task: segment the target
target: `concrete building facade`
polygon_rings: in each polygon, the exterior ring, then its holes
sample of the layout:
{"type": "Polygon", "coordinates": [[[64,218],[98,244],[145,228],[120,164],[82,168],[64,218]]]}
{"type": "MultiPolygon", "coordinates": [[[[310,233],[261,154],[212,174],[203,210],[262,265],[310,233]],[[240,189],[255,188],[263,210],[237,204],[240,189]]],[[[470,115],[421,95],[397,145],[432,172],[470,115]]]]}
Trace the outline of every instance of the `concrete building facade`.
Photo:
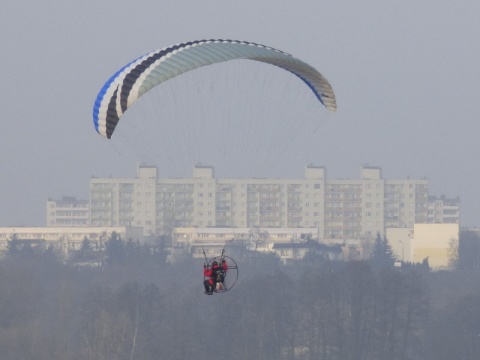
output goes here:
{"type": "Polygon", "coordinates": [[[134,226],[143,227],[146,235],[171,234],[176,227],[300,228],[317,228],[318,239],[331,242],[355,239],[373,239],[377,232],[384,234],[385,229],[391,227],[412,227],[415,222],[427,222],[428,196],[428,183],[426,179],[405,179],[395,180],[383,179],[381,168],[362,166],[360,179],[348,179],[328,180],[324,167],[307,165],[303,179],[216,179],[212,166],[194,166],[192,179],[162,179],[157,177],[157,170],[154,166],[140,165],[137,170],[137,177],[129,179],[95,178],[90,179],[90,226],[134,226]]]}
{"type": "Polygon", "coordinates": [[[428,207],[428,218],[427,223],[449,224],[459,224],[460,216],[460,198],[448,198],[443,195],[439,197],[435,196],[429,196],[428,207]]]}
{"type": "Polygon", "coordinates": [[[51,199],[47,200],[46,223],[47,226],[56,227],[68,227],[89,226],[90,221],[89,204],[90,204],[88,200],[80,200],[74,197],[64,196],[59,200],[55,200],[51,199]]]}

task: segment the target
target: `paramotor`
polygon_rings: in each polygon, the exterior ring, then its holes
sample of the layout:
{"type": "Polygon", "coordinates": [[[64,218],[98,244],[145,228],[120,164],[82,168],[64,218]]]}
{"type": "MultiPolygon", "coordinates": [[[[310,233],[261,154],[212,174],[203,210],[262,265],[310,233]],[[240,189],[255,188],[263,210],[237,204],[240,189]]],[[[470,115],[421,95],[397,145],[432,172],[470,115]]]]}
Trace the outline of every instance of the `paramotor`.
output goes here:
{"type": "MultiPolygon", "coordinates": [[[[230,291],[235,285],[238,279],[238,266],[233,258],[226,256],[223,251],[221,255],[213,258],[209,260],[204,264],[204,268],[209,270],[214,268],[214,264],[219,264],[220,266],[217,271],[209,272],[210,276],[207,276],[204,270],[204,283],[208,284],[209,279],[213,287],[212,291],[208,294],[214,293],[224,293],[230,291]]],[[[206,291],[207,294],[210,291],[206,291]]]]}

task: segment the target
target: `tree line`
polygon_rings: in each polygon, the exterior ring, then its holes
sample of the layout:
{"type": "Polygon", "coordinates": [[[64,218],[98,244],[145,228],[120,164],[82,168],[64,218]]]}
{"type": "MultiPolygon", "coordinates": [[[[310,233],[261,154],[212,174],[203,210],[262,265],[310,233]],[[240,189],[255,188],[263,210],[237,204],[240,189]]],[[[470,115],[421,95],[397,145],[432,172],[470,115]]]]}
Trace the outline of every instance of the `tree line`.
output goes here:
{"type": "MultiPolygon", "coordinates": [[[[208,296],[203,295],[202,261],[184,257],[172,263],[166,262],[167,254],[161,247],[154,248],[123,240],[114,235],[107,243],[101,258],[89,248],[87,240],[68,262],[61,261],[52,249],[37,248],[11,243],[5,256],[0,263],[0,346],[2,359],[19,359],[138,360],[161,359],[297,360],[466,359],[478,359],[480,354],[480,276],[474,265],[450,271],[432,272],[422,265],[393,267],[387,241],[379,237],[370,261],[333,262],[315,253],[292,265],[283,265],[275,256],[244,252],[233,255],[239,266],[240,277],[236,287],[227,293],[208,296]]],[[[474,243],[473,234],[467,234],[468,241],[474,243]]],[[[468,265],[473,256],[469,250],[468,265]]],[[[459,265],[463,250],[459,250],[459,265]]]]}

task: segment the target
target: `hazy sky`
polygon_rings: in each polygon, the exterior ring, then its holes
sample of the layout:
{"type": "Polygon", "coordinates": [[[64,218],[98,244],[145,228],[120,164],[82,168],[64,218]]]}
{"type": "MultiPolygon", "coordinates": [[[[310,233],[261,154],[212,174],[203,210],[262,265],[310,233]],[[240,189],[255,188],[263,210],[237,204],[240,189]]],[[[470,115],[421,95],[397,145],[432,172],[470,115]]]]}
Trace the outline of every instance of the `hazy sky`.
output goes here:
{"type": "MultiPolygon", "coordinates": [[[[382,1],[342,1],[300,0],[292,1],[254,0],[230,1],[198,0],[74,1],[47,0],[41,1],[3,0],[0,15],[1,70],[0,105],[0,226],[45,226],[46,199],[69,195],[87,199],[90,176],[133,177],[138,159],[122,146],[120,137],[116,143],[103,138],[95,132],[92,122],[92,108],[96,95],[108,77],[129,61],[149,51],[184,41],[212,38],[225,38],[251,41],[281,49],[313,65],[331,82],[337,97],[338,113],[326,115],[324,109],[310,109],[304,117],[300,109],[294,109],[300,118],[311,116],[313,110],[321,112],[319,128],[308,130],[308,141],[315,138],[315,148],[309,147],[308,161],[325,166],[329,178],[359,178],[360,165],[367,164],[383,167],[383,178],[428,178],[431,195],[460,196],[462,203],[461,226],[480,226],[479,104],[480,54],[480,3],[476,1],[426,0],[382,1]]],[[[248,116],[265,118],[272,126],[276,119],[269,119],[270,109],[290,105],[289,95],[281,94],[277,99],[273,90],[285,81],[288,89],[293,88],[292,103],[303,97],[298,79],[267,71],[260,88],[269,95],[269,105],[264,107],[257,99],[250,107],[248,96],[238,96],[240,105],[248,108],[248,116]]],[[[190,107],[188,102],[174,102],[165,110],[169,116],[187,116],[197,112],[198,102],[190,107]]],[[[304,163],[286,161],[282,177],[302,178],[304,163]]],[[[220,69],[226,82],[250,69],[234,66],[220,69]]],[[[198,82],[194,76],[172,86],[175,99],[182,98],[182,89],[191,82],[198,82]]],[[[227,116],[224,109],[239,108],[230,95],[222,100],[221,116],[227,116]]],[[[163,177],[175,176],[167,167],[160,170],[163,177]]],[[[208,116],[215,116],[215,109],[205,105],[208,116]]],[[[237,88],[241,94],[245,85],[239,81],[237,88]]],[[[222,174],[222,166],[214,161],[218,173],[222,174]]],[[[188,153],[181,158],[186,164],[190,161],[188,153]]]]}

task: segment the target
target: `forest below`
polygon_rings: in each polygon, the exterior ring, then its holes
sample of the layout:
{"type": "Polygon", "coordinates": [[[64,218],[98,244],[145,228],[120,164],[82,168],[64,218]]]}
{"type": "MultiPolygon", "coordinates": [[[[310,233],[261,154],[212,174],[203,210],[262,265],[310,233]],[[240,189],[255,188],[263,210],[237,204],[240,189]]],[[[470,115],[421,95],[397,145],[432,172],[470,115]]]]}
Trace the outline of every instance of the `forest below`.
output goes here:
{"type": "Polygon", "coordinates": [[[432,272],[426,266],[405,264],[400,268],[369,261],[334,262],[312,255],[291,265],[282,265],[276,256],[251,253],[234,254],[239,270],[239,280],[232,290],[222,294],[204,295],[202,270],[203,262],[186,256],[171,263],[165,261],[166,253],[116,239],[110,239],[101,266],[79,266],[88,254],[80,252],[68,262],[60,261],[53,250],[10,245],[0,264],[0,347],[2,360],[45,360],[148,360],[153,359],[184,360],[224,359],[233,360],[396,360],[448,360],[455,359],[476,360],[480,359],[480,274],[476,268],[458,266],[457,270],[432,272]]]}

